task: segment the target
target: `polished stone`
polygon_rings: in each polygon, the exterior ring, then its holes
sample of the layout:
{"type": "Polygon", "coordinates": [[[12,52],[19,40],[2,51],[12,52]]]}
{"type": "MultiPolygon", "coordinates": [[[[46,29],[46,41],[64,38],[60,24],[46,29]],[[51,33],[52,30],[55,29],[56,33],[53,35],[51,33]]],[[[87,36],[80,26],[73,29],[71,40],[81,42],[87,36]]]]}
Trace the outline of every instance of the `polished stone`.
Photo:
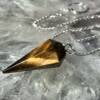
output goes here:
{"type": "Polygon", "coordinates": [[[56,65],[60,64],[65,55],[65,50],[63,45],[62,47],[62,44],[56,41],[49,39],[40,46],[34,49],[26,55],[19,60],[17,61],[2,72],[7,73],[21,71],[36,69],[40,69],[45,68],[56,67],[52,65],[56,65]]]}

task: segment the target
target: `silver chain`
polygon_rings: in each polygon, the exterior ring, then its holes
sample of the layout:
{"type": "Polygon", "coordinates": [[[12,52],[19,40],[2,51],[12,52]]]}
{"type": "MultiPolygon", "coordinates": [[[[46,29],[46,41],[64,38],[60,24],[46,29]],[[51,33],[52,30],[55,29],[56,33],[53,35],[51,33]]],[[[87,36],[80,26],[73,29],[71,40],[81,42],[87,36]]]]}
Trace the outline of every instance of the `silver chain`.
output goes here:
{"type": "MultiPolygon", "coordinates": [[[[66,31],[73,32],[80,32],[89,30],[97,28],[100,28],[100,15],[91,15],[78,18],[75,19],[75,20],[67,22],[62,22],[62,23],[55,26],[56,27],[51,26],[53,27],[46,27],[48,26],[43,27],[40,25],[41,21],[45,20],[44,21],[55,19],[58,17],[62,17],[64,15],[60,13],[55,13],[57,14],[48,15],[50,16],[45,16],[41,18],[34,21],[33,24],[34,27],[39,28],[45,30],[50,30],[60,27],[68,26],[68,29],[65,30],[61,33],[54,36],[53,39],[62,34],[66,33],[66,31]]],[[[100,48],[97,48],[87,52],[81,53],[76,51],[73,47],[71,43],[66,43],[68,44],[64,45],[69,47],[67,51],[68,52],[71,54],[73,54],[73,53],[80,56],[84,55],[82,56],[88,55],[94,53],[95,53],[95,52],[100,50],[100,48]],[[73,52],[70,52],[71,51],[73,52]]],[[[93,35],[93,36],[86,37],[81,39],[78,39],[77,42],[82,42],[88,40],[94,39],[98,37],[97,35],[93,35]]]]}
{"type": "MultiPolygon", "coordinates": [[[[56,26],[45,26],[45,27],[40,25],[41,22],[44,21],[56,19],[58,17],[63,17],[63,14],[62,13],[58,13],[57,11],[57,13],[46,16],[44,16],[38,19],[33,22],[33,26],[36,28],[46,30],[52,30],[58,27],[64,27],[62,26],[66,24],[66,22],[62,22],[61,24],[57,24],[56,26]]],[[[43,24],[43,23],[42,22],[42,24],[43,24]]]]}
{"type": "MultiPolygon", "coordinates": [[[[74,32],[79,32],[91,30],[96,28],[97,30],[99,28],[100,30],[100,15],[90,15],[92,16],[87,16],[75,19],[74,21],[70,22],[69,23],[69,31],[74,32]],[[77,24],[82,24],[80,26],[77,24]],[[82,25],[84,26],[81,26],[82,25]]],[[[87,52],[82,53],[78,52],[73,48],[72,47],[74,46],[71,46],[72,51],[73,49],[74,54],[81,56],[83,55],[83,56],[91,54],[97,52],[95,51],[100,51],[100,47],[87,52]]],[[[76,41],[81,42],[86,41],[97,38],[99,36],[100,36],[100,35],[93,35],[94,36],[89,36],[82,39],[79,39],[76,41]]]]}
{"type": "Polygon", "coordinates": [[[85,30],[91,30],[91,29],[94,29],[96,27],[96,28],[100,28],[99,24],[100,25],[100,22],[99,22],[100,21],[100,15],[90,15],[90,16],[85,16],[85,17],[78,18],[70,22],[69,22],[69,30],[73,32],[81,32],[81,31],[85,31],[85,30]],[[81,24],[80,26],[78,24],[81,24]],[[88,24],[90,24],[89,26],[88,24]],[[84,25],[82,26],[82,25],[84,25]],[[85,23],[84,23],[85,22],[85,23]],[[95,24],[95,25],[94,25],[95,24]],[[88,25],[88,26],[87,25],[88,25]]]}

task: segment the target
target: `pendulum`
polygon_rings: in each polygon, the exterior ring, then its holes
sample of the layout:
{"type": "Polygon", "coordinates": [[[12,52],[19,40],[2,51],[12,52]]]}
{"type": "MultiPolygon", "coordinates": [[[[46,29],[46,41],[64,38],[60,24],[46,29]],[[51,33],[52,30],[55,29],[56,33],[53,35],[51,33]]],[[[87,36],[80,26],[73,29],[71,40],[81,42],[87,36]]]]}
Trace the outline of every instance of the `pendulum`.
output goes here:
{"type": "Polygon", "coordinates": [[[66,55],[66,52],[70,53],[68,54],[73,54],[73,53],[77,55],[80,55],[81,57],[81,53],[75,52],[77,51],[73,49],[71,44],[68,43],[65,45],[59,42],[52,39],[49,39],[46,41],[40,46],[36,48],[31,51],[26,55],[11,65],[7,68],[3,70],[3,73],[8,73],[17,72],[31,70],[39,69],[50,68],[57,67],[59,66],[66,55]],[[67,46],[67,49],[64,48],[67,46]]]}
{"type": "Polygon", "coordinates": [[[11,65],[7,68],[3,70],[3,73],[9,73],[16,72],[25,71],[38,69],[51,68],[59,67],[59,66],[63,60],[66,55],[66,52],[70,54],[73,54],[79,56],[85,56],[95,52],[96,51],[100,50],[100,48],[98,49],[93,50],[89,52],[83,53],[77,52],[73,47],[71,43],[69,43],[65,44],[65,45],[57,41],[50,39],[49,39],[40,46],[34,49],[26,55],[11,65]],[[64,48],[67,47],[66,49],[64,48]]]}
{"type": "MultiPolygon", "coordinates": [[[[84,56],[95,52],[99,50],[100,50],[100,48],[95,49],[88,52],[81,53],[76,51],[73,47],[74,46],[70,43],[64,44],[57,41],[56,42],[54,38],[60,35],[59,33],[58,35],[56,35],[53,39],[49,39],[43,43],[43,44],[29,52],[29,53],[14,63],[7,68],[3,70],[3,73],[7,73],[23,71],[39,69],[48,68],[53,68],[59,66],[63,60],[66,55],[66,52],[70,54],[74,54],[80,56],[84,56]],[[67,47],[66,49],[64,48],[67,47]]],[[[71,22],[69,22],[69,27],[68,31],[73,32],[80,32],[86,30],[88,30],[96,28],[100,28],[99,26],[100,22],[100,16],[98,15],[91,15],[93,16],[81,17],[83,18],[78,18],[75,20],[71,22]]],[[[96,38],[92,36],[93,37],[88,37],[83,39],[79,39],[79,41],[82,41],[87,40],[92,38],[96,38]]],[[[65,34],[66,32],[66,31],[62,33],[60,34],[65,34]]],[[[36,24],[39,21],[35,21],[36,24]]],[[[62,24],[64,23],[60,24],[63,26],[62,24]]]]}
{"type": "Polygon", "coordinates": [[[65,51],[64,46],[60,43],[51,39],[49,39],[40,46],[34,49],[26,55],[16,62],[7,68],[8,69],[3,70],[3,73],[7,73],[21,71],[27,70],[38,69],[44,68],[53,67],[53,65],[59,65],[64,57],[65,55],[65,51]]]}

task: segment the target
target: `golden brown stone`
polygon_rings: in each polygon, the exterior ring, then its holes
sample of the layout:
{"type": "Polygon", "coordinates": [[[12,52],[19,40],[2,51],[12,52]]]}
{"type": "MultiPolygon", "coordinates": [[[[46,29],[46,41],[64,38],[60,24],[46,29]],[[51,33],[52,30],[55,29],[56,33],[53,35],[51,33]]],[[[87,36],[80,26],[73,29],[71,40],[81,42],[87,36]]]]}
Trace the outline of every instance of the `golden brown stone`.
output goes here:
{"type": "Polygon", "coordinates": [[[65,54],[65,50],[61,43],[57,42],[53,40],[50,39],[48,40],[39,47],[38,47],[34,49],[22,58],[21,59],[17,61],[13,64],[3,71],[3,73],[7,73],[21,71],[36,69],[46,68],[50,67],[54,67],[52,66],[55,65],[60,64],[60,63],[62,59],[63,57],[64,59],[65,54]]]}

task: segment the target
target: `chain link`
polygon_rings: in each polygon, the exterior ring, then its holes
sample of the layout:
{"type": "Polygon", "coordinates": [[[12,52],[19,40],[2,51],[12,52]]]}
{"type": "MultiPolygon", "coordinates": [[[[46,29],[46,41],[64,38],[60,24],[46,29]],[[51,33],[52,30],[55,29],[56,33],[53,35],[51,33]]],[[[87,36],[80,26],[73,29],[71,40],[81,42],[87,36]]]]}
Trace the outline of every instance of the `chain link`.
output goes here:
{"type": "MultiPolygon", "coordinates": [[[[48,21],[49,23],[49,20],[57,19],[57,17],[63,17],[64,16],[63,13],[58,13],[57,11],[57,13],[46,16],[42,17],[41,18],[34,21],[33,24],[34,27],[45,30],[52,30],[58,27],[62,27],[67,24],[65,21],[60,24],[58,24],[54,26],[42,26],[39,24],[43,21],[48,21]]],[[[66,21],[66,18],[65,19],[66,21]]],[[[42,24],[43,24],[43,23],[42,22],[42,24]]]]}

